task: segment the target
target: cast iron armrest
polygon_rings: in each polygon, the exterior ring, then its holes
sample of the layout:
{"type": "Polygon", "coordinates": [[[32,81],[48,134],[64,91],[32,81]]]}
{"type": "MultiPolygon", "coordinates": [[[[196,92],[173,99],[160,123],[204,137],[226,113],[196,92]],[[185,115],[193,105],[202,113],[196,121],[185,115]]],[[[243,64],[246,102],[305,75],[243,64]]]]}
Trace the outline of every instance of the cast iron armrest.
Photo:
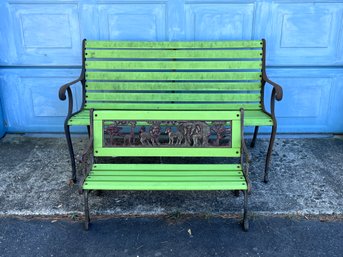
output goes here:
{"type": "Polygon", "coordinates": [[[271,85],[271,87],[272,85],[274,90],[275,88],[275,97],[277,101],[281,101],[283,97],[283,91],[282,87],[278,84],[270,80],[267,76],[265,72],[263,72],[262,76],[262,80],[267,83],[271,85]]]}
{"type": "Polygon", "coordinates": [[[60,100],[64,101],[66,98],[66,92],[69,87],[70,89],[70,86],[77,83],[77,82],[81,82],[82,80],[81,75],[79,78],[66,84],[61,86],[59,90],[59,96],[60,100]]]}

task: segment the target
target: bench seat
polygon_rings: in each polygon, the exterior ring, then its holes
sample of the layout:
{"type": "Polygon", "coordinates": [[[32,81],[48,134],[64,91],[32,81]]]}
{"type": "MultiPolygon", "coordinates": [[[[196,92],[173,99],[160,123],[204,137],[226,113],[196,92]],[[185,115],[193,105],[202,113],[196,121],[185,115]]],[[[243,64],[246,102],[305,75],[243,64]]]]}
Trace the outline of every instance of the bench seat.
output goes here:
{"type": "MultiPolygon", "coordinates": [[[[245,113],[245,118],[244,122],[245,126],[272,126],[273,122],[272,118],[261,110],[246,110],[245,113]]],[[[86,126],[90,125],[89,112],[89,110],[83,110],[80,112],[75,114],[69,119],[68,124],[68,125],[77,126],[86,126]]]]}
{"type": "Polygon", "coordinates": [[[83,187],[84,190],[247,190],[247,182],[243,174],[242,166],[238,164],[94,164],[84,182],[83,187]]]}

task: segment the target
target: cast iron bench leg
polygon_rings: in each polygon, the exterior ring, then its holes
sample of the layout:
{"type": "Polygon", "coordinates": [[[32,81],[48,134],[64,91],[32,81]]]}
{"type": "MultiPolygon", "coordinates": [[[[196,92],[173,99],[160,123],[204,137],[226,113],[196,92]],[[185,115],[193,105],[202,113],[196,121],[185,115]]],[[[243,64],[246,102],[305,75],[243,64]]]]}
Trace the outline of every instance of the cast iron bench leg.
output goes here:
{"type": "Polygon", "coordinates": [[[69,152],[71,164],[72,170],[72,180],[75,184],[76,182],[76,166],[74,153],[73,149],[72,142],[70,134],[70,126],[66,124],[64,126],[66,138],[69,152]]]}
{"type": "Polygon", "coordinates": [[[255,128],[252,141],[251,142],[250,147],[252,147],[252,149],[255,145],[255,143],[256,141],[259,128],[259,126],[255,126],[255,128]]]}
{"type": "Polygon", "coordinates": [[[248,193],[246,189],[244,192],[244,205],[243,222],[243,229],[244,231],[248,231],[249,229],[248,212],[248,193]]]}
{"type": "MultiPolygon", "coordinates": [[[[276,124],[272,126],[272,130],[270,140],[268,149],[267,154],[265,165],[264,176],[264,181],[266,184],[269,180],[269,166],[271,158],[273,146],[275,139],[275,138],[277,126],[276,124]]],[[[255,126],[255,128],[253,138],[250,145],[253,148],[255,145],[259,128],[259,126],[255,126]]]]}
{"type": "Polygon", "coordinates": [[[266,161],[264,175],[264,181],[266,184],[269,180],[269,166],[272,153],[273,146],[275,139],[276,132],[277,126],[276,124],[272,126],[272,129],[270,141],[268,149],[266,161]]]}
{"type": "Polygon", "coordinates": [[[88,190],[84,190],[83,195],[84,193],[84,209],[85,221],[84,226],[85,230],[88,230],[89,229],[89,225],[90,219],[89,214],[88,197],[88,192],[89,194],[88,190]]]}

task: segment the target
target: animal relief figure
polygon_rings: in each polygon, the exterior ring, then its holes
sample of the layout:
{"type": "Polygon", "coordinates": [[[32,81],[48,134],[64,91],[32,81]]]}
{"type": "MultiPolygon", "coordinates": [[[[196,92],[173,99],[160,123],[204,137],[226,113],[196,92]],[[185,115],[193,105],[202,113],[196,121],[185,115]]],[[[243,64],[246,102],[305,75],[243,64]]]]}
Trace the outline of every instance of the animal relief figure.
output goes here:
{"type": "Polygon", "coordinates": [[[172,131],[171,127],[167,127],[165,131],[166,134],[168,134],[169,140],[168,144],[171,145],[175,144],[173,143],[175,142],[177,146],[178,145],[181,145],[184,137],[183,138],[183,134],[179,131],[173,132],[172,131]],[[176,140],[176,143],[175,141],[176,140]]]}
{"type": "Polygon", "coordinates": [[[184,142],[184,146],[190,146],[192,141],[191,139],[192,137],[193,132],[195,128],[195,124],[192,122],[180,122],[179,127],[178,125],[178,129],[182,134],[182,135],[185,141],[184,142]]]}
{"type": "Polygon", "coordinates": [[[201,144],[201,142],[200,142],[203,137],[203,136],[201,132],[202,132],[201,125],[197,124],[196,123],[192,136],[193,143],[193,147],[200,146],[201,144]]]}
{"type": "Polygon", "coordinates": [[[204,146],[208,146],[208,139],[211,134],[211,129],[209,125],[207,125],[207,123],[203,121],[200,121],[199,123],[201,127],[201,131],[200,134],[201,132],[202,145],[204,146]]]}
{"type": "Polygon", "coordinates": [[[214,145],[219,146],[222,141],[222,139],[226,137],[227,135],[231,133],[231,129],[229,128],[225,128],[226,121],[221,122],[217,121],[219,122],[213,122],[211,128],[211,129],[216,135],[216,142],[215,140],[214,145]]]}
{"type": "Polygon", "coordinates": [[[161,133],[160,125],[159,123],[155,123],[150,129],[151,141],[154,146],[159,145],[160,145],[159,138],[159,137],[161,133]]]}
{"type": "Polygon", "coordinates": [[[146,132],[146,130],[145,126],[143,126],[140,128],[139,135],[141,144],[144,146],[148,145],[151,146],[151,142],[152,138],[151,134],[148,132],[146,132]]]}
{"type": "Polygon", "coordinates": [[[136,121],[129,121],[128,123],[130,126],[130,134],[126,134],[124,137],[124,145],[127,145],[132,146],[130,145],[135,144],[135,139],[134,130],[136,125],[136,121]]]}

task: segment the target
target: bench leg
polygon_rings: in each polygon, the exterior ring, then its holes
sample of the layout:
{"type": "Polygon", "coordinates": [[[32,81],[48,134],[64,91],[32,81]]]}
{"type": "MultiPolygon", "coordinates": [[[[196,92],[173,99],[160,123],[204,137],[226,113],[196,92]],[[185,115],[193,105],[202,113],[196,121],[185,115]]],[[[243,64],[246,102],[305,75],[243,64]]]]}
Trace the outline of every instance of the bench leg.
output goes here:
{"type": "Polygon", "coordinates": [[[257,137],[259,129],[259,126],[255,126],[253,137],[251,142],[250,146],[252,149],[255,145],[255,144],[257,137]]]}
{"type": "Polygon", "coordinates": [[[264,181],[266,184],[269,180],[269,166],[271,158],[273,146],[275,139],[275,138],[277,127],[275,124],[272,128],[271,136],[266,159],[264,175],[264,181]]]}
{"type": "Polygon", "coordinates": [[[90,125],[87,125],[87,130],[88,136],[90,139],[90,125]]]}
{"type": "Polygon", "coordinates": [[[243,229],[244,231],[248,231],[249,229],[248,212],[248,193],[246,189],[244,192],[244,205],[243,222],[243,229]]]}
{"type": "Polygon", "coordinates": [[[70,158],[72,170],[72,180],[75,184],[76,182],[76,166],[74,152],[72,144],[72,142],[70,134],[70,126],[66,124],[65,123],[64,130],[65,128],[65,133],[68,147],[70,158]]]}
{"type": "Polygon", "coordinates": [[[84,209],[85,221],[84,226],[85,230],[88,230],[89,228],[90,219],[89,214],[88,197],[89,192],[90,191],[86,190],[84,192],[84,209]]]}

